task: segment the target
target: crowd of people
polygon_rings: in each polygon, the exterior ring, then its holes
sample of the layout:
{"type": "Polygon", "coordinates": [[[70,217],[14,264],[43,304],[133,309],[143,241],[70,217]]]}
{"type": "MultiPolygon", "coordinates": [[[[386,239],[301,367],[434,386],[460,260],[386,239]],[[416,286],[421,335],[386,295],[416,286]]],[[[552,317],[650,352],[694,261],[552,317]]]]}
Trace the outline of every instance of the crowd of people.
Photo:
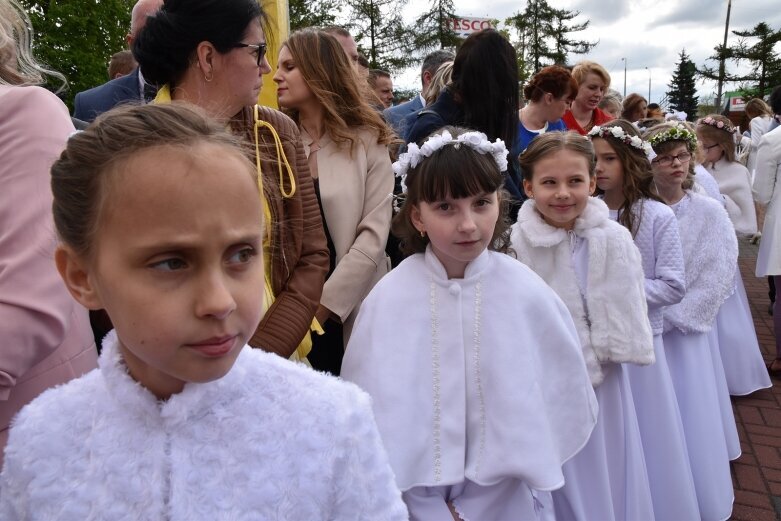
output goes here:
{"type": "Polygon", "coordinates": [[[781,309],[771,303],[778,354],[765,365],[737,263],[739,236],[761,241],[755,275],[769,280],[772,296],[781,279],[781,90],[746,104],[750,135],[742,137],[729,117],[711,113],[693,123],[661,113],[640,94],[617,95],[603,66],[591,61],[542,68],[518,90],[518,63],[513,45],[490,28],[467,37],[455,53],[435,50],[421,63],[421,95],[393,107],[391,75],[364,66],[355,41],[344,27],[302,28],[279,42],[276,69],[266,55],[275,34],[258,0],[138,0],[132,11],[127,53],[114,55],[107,83],[76,95],[73,118],[57,96],[42,87],[47,77],[65,78],[39,65],[32,53],[30,21],[17,0],[0,0],[0,180],[4,229],[0,237],[0,466],[0,519],[22,519],[549,520],[727,520],[734,500],[730,463],[742,454],[730,398],[769,388],[781,368],[781,309]],[[279,110],[257,104],[260,90],[269,79],[276,87],[279,110]],[[757,205],[765,206],[763,230],[758,230],[757,205]]]}

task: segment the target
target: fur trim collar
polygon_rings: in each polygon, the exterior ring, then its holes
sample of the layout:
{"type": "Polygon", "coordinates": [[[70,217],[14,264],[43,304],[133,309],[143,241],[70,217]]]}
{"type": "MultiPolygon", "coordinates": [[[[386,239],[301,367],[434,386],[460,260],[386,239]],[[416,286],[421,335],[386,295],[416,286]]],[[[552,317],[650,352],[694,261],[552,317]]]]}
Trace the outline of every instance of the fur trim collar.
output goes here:
{"type": "MultiPolygon", "coordinates": [[[[519,212],[517,222],[523,229],[528,231],[527,237],[531,245],[537,247],[551,247],[568,239],[568,231],[562,228],[555,227],[547,223],[542,216],[536,209],[536,201],[528,199],[523,205],[519,212]]],[[[583,212],[576,220],[572,231],[578,236],[588,238],[591,231],[609,221],[609,209],[603,201],[594,197],[590,197],[587,205],[583,212]]]]}

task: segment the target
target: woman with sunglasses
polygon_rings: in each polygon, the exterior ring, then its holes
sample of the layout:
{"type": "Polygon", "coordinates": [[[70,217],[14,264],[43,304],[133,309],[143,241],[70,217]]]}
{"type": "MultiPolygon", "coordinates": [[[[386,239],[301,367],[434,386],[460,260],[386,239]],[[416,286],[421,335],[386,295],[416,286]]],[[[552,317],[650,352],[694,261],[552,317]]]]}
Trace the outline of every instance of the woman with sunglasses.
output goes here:
{"type": "Polygon", "coordinates": [[[324,224],[332,253],[332,264],[324,287],[317,318],[324,326],[325,334],[315,338],[310,362],[317,368],[339,375],[344,349],[360,303],[376,283],[390,268],[385,248],[391,222],[394,179],[388,147],[393,140],[393,133],[380,116],[366,101],[366,82],[357,76],[340,44],[332,35],[311,29],[293,32],[280,49],[278,67],[273,79],[276,83],[279,103],[300,127],[311,171],[321,202],[324,224]]]}
{"type": "Polygon", "coordinates": [[[320,328],[313,318],[317,309],[329,263],[329,256],[319,209],[298,128],[290,119],[278,111],[256,104],[265,74],[272,70],[266,58],[268,27],[266,15],[257,0],[165,0],[159,11],[149,18],[134,44],[133,51],[145,78],[161,87],[155,102],[185,101],[201,107],[208,115],[230,127],[235,134],[245,137],[250,146],[248,152],[257,167],[264,200],[264,218],[266,233],[263,250],[266,270],[265,286],[265,315],[249,344],[280,355],[303,361],[311,348],[310,327],[320,328]]]}

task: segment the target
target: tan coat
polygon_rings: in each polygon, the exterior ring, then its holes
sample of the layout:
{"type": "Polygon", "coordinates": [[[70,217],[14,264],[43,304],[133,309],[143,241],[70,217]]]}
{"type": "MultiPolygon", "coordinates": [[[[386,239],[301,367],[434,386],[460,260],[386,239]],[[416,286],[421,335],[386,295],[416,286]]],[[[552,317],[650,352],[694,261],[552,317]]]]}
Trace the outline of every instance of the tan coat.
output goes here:
{"type": "Polygon", "coordinates": [[[25,405],[45,390],[79,376],[96,367],[97,355],[86,309],[73,300],[57,272],[53,258],[56,242],[52,218],[52,198],[49,168],[63,148],[73,128],[66,108],[56,96],[39,87],[0,86],[0,221],[2,225],[0,233],[0,465],[11,419],[25,405]]]}
{"type": "MultiPolygon", "coordinates": [[[[344,325],[346,344],[359,305],[380,278],[390,270],[390,263],[385,250],[392,214],[392,193],[394,185],[394,176],[387,146],[377,143],[377,135],[367,129],[361,129],[351,155],[348,143],[340,145],[324,135],[320,140],[321,147],[317,154],[317,162],[321,202],[326,223],[336,251],[336,268],[326,281],[320,303],[339,317],[344,325]]],[[[301,133],[307,155],[313,139],[305,132],[301,133]]]]}

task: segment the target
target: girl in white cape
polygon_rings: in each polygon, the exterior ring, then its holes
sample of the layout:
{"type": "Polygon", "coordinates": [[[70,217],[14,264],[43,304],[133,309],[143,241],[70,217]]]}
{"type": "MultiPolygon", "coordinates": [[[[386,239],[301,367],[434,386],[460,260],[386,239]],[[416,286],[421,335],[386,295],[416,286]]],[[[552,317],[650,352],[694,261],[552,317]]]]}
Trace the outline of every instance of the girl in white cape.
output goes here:
{"type": "Polygon", "coordinates": [[[88,309],[105,308],[115,328],[104,340],[98,370],[45,392],[20,412],[11,429],[0,485],[0,520],[137,520],[150,521],[281,520],[402,521],[408,517],[373,420],[367,395],[355,387],[246,345],[263,315],[263,207],[258,175],[239,144],[220,124],[183,105],[149,105],[112,110],[72,138],[52,170],[53,214],[61,242],[54,259],[70,293],[88,309]]]}
{"type": "Polygon", "coordinates": [[[594,426],[597,408],[573,323],[563,302],[532,271],[508,255],[494,251],[507,245],[506,203],[501,172],[506,168],[507,151],[500,139],[491,144],[483,133],[447,128],[430,136],[421,148],[412,144],[393,167],[406,188],[406,199],[393,224],[409,257],[382,279],[364,301],[344,359],[342,376],[358,384],[372,395],[375,416],[397,480],[413,520],[529,520],[553,515],[535,499],[535,491],[550,491],[563,486],[562,464],[583,448],[594,426]]]}
{"type": "Polygon", "coordinates": [[[733,493],[729,462],[741,453],[721,359],[716,347],[709,341],[708,334],[713,326],[718,310],[733,290],[737,247],[737,241],[728,216],[722,205],[707,196],[694,192],[692,159],[697,143],[696,136],[681,123],[669,123],[651,128],[645,137],[651,144],[656,155],[651,161],[656,192],[672,209],[678,221],[683,253],[686,279],[686,294],[679,303],[666,307],[663,312],[663,343],[679,406],[702,520],[715,521],[727,519],[732,510],[733,493]]]}
{"type": "Polygon", "coordinates": [[[587,134],[593,143],[596,160],[596,183],[602,199],[610,209],[610,217],[629,230],[641,256],[648,316],[653,334],[655,363],[647,366],[625,365],[629,380],[640,428],[655,515],[659,520],[699,519],[699,512],[692,474],[689,463],[681,417],[662,341],[664,306],[679,303],[685,293],[685,271],[677,221],[673,212],[653,191],[653,175],[647,154],[652,152],[650,144],[642,140],[634,125],[625,120],[615,120],[604,125],[595,127],[587,134]]]}
{"type": "Polygon", "coordinates": [[[536,138],[521,156],[524,190],[530,199],[525,202],[512,229],[512,246],[519,258],[546,281],[565,302],[574,320],[599,405],[597,425],[586,447],[564,467],[566,486],[552,494],[558,520],[655,520],[642,443],[631,389],[623,363],[647,365],[654,362],[653,338],[647,314],[641,258],[628,231],[610,219],[607,206],[600,200],[589,196],[595,190],[594,155],[591,140],[576,133],[551,133],[536,138]]]}

